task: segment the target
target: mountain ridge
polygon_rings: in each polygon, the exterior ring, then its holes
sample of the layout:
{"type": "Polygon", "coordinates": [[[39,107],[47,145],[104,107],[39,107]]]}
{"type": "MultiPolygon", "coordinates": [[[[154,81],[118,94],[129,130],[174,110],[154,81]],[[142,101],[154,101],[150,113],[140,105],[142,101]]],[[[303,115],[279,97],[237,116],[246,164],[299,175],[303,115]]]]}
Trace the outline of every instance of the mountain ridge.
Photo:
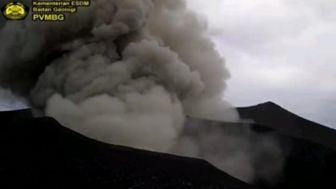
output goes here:
{"type": "Polygon", "coordinates": [[[324,145],[336,150],[336,130],[330,128],[315,122],[308,120],[289,111],[280,106],[273,102],[266,102],[254,106],[244,107],[238,107],[237,110],[241,118],[247,120],[251,120],[255,123],[269,127],[276,130],[281,133],[289,136],[301,138],[313,141],[324,145]]]}
{"type": "Polygon", "coordinates": [[[140,189],[163,188],[197,188],[204,189],[208,188],[249,189],[253,187],[234,178],[216,168],[204,160],[183,157],[167,154],[146,151],[103,143],[93,140],[72,131],[60,125],[57,121],[52,118],[35,118],[29,117],[27,111],[10,112],[0,113],[0,118],[7,118],[2,123],[0,135],[0,147],[1,151],[0,162],[0,188],[46,188],[51,189],[71,187],[97,188],[135,188],[140,189]],[[15,116],[22,116],[19,119],[15,116]]]}
{"type": "Polygon", "coordinates": [[[285,163],[280,179],[275,183],[266,183],[262,180],[256,180],[256,186],[249,185],[230,176],[203,160],[153,152],[102,143],[85,137],[62,126],[55,119],[44,117],[34,119],[29,109],[17,111],[0,112],[1,131],[0,136],[0,148],[3,154],[0,158],[0,181],[1,188],[31,187],[36,188],[62,188],[70,186],[76,187],[107,188],[135,188],[139,189],[146,188],[196,188],[205,189],[209,188],[242,189],[258,188],[271,189],[314,188],[335,186],[334,182],[336,178],[333,173],[336,168],[336,154],[335,147],[329,140],[336,138],[336,134],[320,124],[310,122],[282,108],[274,103],[263,103],[263,105],[241,108],[237,108],[242,118],[252,120],[256,123],[229,123],[191,118],[209,128],[244,129],[247,125],[255,132],[272,137],[279,142],[279,146],[284,152],[285,163]],[[315,127],[312,129],[306,128],[310,126],[315,127]],[[324,136],[333,137],[331,139],[324,136]]]}

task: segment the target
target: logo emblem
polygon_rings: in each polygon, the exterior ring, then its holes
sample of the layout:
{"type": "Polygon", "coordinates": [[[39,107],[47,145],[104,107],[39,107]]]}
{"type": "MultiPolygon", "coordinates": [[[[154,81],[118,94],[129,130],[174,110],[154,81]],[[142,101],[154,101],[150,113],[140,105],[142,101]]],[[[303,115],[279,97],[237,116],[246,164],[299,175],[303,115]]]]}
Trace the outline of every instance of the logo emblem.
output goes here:
{"type": "Polygon", "coordinates": [[[21,3],[17,2],[12,2],[7,4],[3,7],[2,7],[1,11],[5,18],[9,20],[21,20],[25,19],[28,13],[29,9],[27,6],[21,3]]]}

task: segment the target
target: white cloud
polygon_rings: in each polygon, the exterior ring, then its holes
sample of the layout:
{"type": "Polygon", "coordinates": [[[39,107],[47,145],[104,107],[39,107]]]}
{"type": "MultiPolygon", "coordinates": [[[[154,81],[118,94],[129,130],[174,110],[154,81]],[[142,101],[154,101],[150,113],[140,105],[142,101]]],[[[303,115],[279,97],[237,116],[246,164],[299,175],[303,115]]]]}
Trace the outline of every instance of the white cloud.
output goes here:
{"type": "Polygon", "coordinates": [[[226,97],[235,105],[249,105],[271,100],[300,115],[327,125],[336,127],[336,120],[334,116],[336,108],[336,58],[334,47],[336,43],[336,27],[335,23],[336,17],[336,1],[331,0],[208,0],[188,0],[188,6],[209,19],[209,30],[219,50],[226,59],[227,64],[232,74],[232,78],[229,83],[229,90],[226,97]]]}

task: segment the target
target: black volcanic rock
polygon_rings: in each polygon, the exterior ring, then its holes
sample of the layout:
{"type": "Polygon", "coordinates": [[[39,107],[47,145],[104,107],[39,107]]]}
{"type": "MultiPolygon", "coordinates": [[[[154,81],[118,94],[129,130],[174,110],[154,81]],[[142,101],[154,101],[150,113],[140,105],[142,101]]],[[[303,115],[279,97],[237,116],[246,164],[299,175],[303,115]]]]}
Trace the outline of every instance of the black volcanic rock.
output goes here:
{"type": "Polygon", "coordinates": [[[116,189],[181,189],[185,188],[216,189],[248,189],[252,187],[228,175],[202,160],[182,157],[133,149],[124,147],[105,144],[87,138],[63,127],[54,120],[50,118],[32,118],[30,112],[26,111],[21,111],[0,113],[0,119],[1,123],[0,132],[0,189],[15,188],[41,188],[50,189],[74,187],[75,188],[84,188],[99,189],[103,188],[116,189]]]}
{"type": "MultiPolygon", "coordinates": [[[[252,188],[253,187],[233,178],[214,167],[205,161],[201,160],[145,151],[102,143],[89,139],[70,130],[58,124],[53,118],[33,118],[29,110],[6,112],[0,113],[0,150],[0,188],[52,188],[80,187],[97,189],[104,188],[122,189],[127,188],[139,189],[166,188],[196,188],[205,189],[209,188],[238,189],[252,188]]],[[[334,141],[336,137],[334,130],[301,118],[273,103],[266,103],[256,106],[238,109],[241,116],[254,122],[249,126],[254,132],[271,137],[278,142],[279,146],[282,150],[285,164],[280,178],[275,182],[270,184],[261,179],[256,180],[255,184],[261,188],[270,189],[326,188],[336,188],[334,169],[336,171],[336,155],[334,141]]],[[[194,119],[206,127],[199,132],[206,131],[218,127],[222,130],[238,132],[248,125],[239,123],[224,123],[212,121],[194,119]]]]}
{"type": "Polygon", "coordinates": [[[258,124],[264,125],[271,128],[276,130],[281,133],[288,136],[292,136],[297,138],[301,138],[318,143],[333,149],[336,150],[336,130],[332,129],[311,121],[307,120],[292,113],[288,111],[276,104],[272,102],[268,102],[254,106],[241,108],[237,109],[241,118],[251,120],[258,124]]]}
{"type": "Polygon", "coordinates": [[[33,116],[33,115],[30,109],[22,109],[24,110],[10,111],[0,112],[0,119],[1,125],[7,125],[16,120],[18,120],[28,118],[32,118],[33,116]]]}
{"type": "Polygon", "coordinates": [[[283,170],[283,175],[279,182],[271,186],[264,186],[264,183],[258,183],[266,188],[278,189],[291,188],[336,188],[336,174],[334,173],[336,169],[336,131],[324,126],[302,118],[290,112],[271,102],[267,102],[259,105],[243,108],[238,108],[238,112],[243,119],[247,119],[253,122],[252,127],[255,130],[263,130],[262,128],[267,128],[272,130],[264,129],[267,132],[277,133],[277,137],[285,154],[285,164],[283,170]]]}

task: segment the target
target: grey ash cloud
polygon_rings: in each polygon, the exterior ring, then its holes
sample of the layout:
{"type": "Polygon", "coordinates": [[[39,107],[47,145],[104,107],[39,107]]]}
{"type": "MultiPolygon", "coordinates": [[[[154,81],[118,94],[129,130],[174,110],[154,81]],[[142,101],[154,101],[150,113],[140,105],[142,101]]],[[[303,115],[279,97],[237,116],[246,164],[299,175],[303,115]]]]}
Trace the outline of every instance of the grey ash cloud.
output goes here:
{"type": "MultiPolygon", "coordinates": [[[[53,117],[63,125],[92,138],[109,143],[163,152],[174,153],[207,159],[225,171],[246,181],[253,181],[257,173],[252,164],[264,150],[253,151],[246,149],[255,141],[268,141],[266,151],[281,159],[281,154],[273,142],[261,136],[249,138],[249,134],[224,132],[218,135],[217,130],[200,134],[205,141],[199,141],[197,136],[188,136],[189,142],[183,144],[183,152],[181,150],[186,122],[186,116],[233,122],[239,119],[237,113],[225,99],[224,94],[230,74],[226,68],[225,62],[208,35],[206,24],[187,8],[184,0],[96,0],[90,8],[82,9],[74,16],[68,18],[65,22],[51,23],[32,22],[28,19],[23,22],[4,22],[0,31],[0,85],[27,100],[37,116],[41,115],[53,117]],[[231,154],[233,147],[236,153],[231,154]]],[[[274,167],[270,167],[269,175],[278,173],[279,169],[270,170],[274,167]]],[[[198,124],[196,129],[206,125],[198,124]]]]}

